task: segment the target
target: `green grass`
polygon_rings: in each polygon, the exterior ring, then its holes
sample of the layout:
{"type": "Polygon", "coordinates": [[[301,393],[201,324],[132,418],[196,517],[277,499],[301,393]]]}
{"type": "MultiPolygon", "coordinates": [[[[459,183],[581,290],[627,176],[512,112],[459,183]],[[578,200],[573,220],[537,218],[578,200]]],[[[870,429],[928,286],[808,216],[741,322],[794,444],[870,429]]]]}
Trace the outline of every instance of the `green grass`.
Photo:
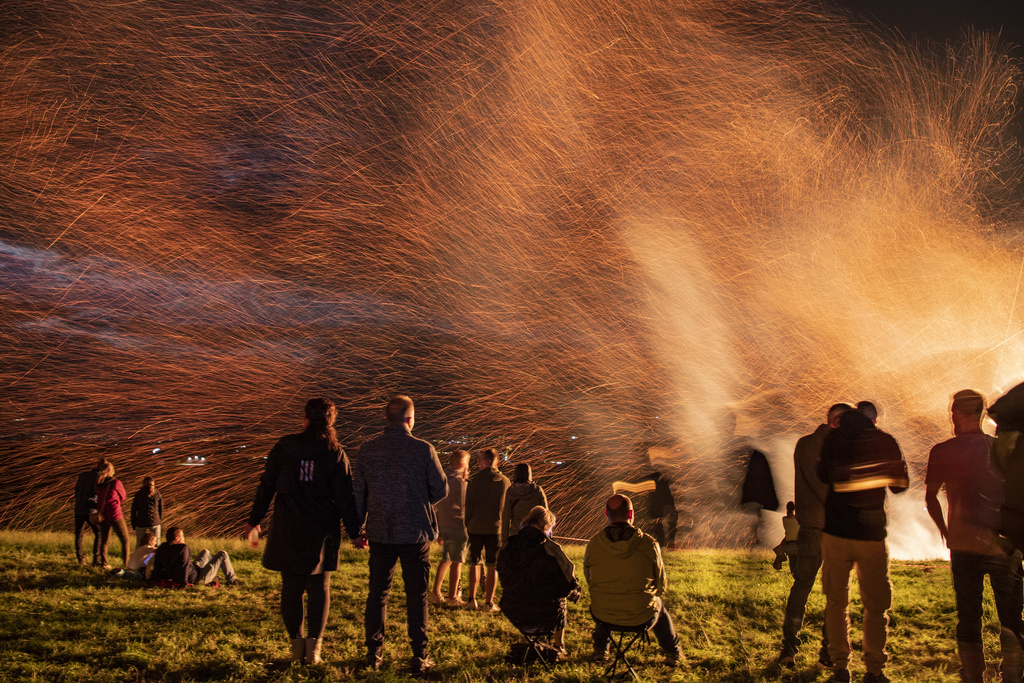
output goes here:
{"type": "MultiPolygon", "coordinates": [[[[261,568],[259,552],[233,540],[188,539],[192,549],[228,550],[245,585],[239,587],[175,590],[136,586],[75,564],[70,534],[0,532],[0,681],[291,681],[356,679],[371,681],[401,681],[410,652],[405,632],[404,597],[397,579],[389,614],[385,671],[371,674],[358,668],[364,654],[362,620],[367,578],[366,553],[353,550],[343,551],[343,564],[332,580],[332,601],[322,667],[288,667],[288,641],[277,611],[280,577],[261,568]]],[[[790,582],[788,572],[771,570],[767,553],[681,551],[666,555],[671,587],[667,600],[690,665],[672,672],[660,666],[661,655],[654,643],[637,656],[645,681],[826,681],[829,675],[813,668],[824,603],[819,591],[811,594],[805,645],[793,672],[781,672],[771,665],[779,646],[781,617],[790,582]]],[[[431,653],[438,664],[430,680],[459,681],[594,681],[601,672],[588,662],[590,625],[587,594],[578,605],[570,606],[569,659],[549,674],[537,666],[525,669],[506,666],[502,657],[518,636],[503,617],[446,608],[432,608],[430,618],[431,653]]],[[[957,681],[954,630],[956,618],[949,572],[944,563],[893,563],[895,591],[888,674],[895,680],[957,681]]],[[[986,640],[990,677],[996,677],[997,628],[989,595],[986,640]]],[[[860,605],[854,589],[854,681],[863,673],[859,652],[860,605]]],[[[567,547],[567,551],[581,569],[582,547],[567,547]]]]}

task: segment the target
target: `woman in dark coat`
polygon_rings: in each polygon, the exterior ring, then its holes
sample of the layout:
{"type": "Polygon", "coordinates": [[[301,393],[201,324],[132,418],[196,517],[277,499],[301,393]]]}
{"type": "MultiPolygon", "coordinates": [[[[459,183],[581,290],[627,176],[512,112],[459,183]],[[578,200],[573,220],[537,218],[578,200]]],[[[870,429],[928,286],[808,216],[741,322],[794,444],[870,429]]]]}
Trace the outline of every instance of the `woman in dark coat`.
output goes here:
{"type": "Polygon", "coordinates": [[[146,476],[143,481],[143,485],[135,494],[132,503],[130,517],[131,525],[136,533],[137,547],[143,545],[142,540],[146,533],[152,533],[157,540],[157,546],[161,537],[161,522],[163,513],[162,496],[156,488],[154,477],[146,476]]]}
{"type": "Polygon", "coordinates": [[[580,598],[580,585],[574,574],[574,566],[561,549],[549,536],[555,522],[555,516],[544,506],[534,506],[527,515],[518,534],[511,537],[501,549],[497,558],[497,571],[502,585],[501,612],[520,630],[551,630],[554,635],[554,646],[561,654],[565,653],[564,632],[567,621],[567,599],[575,601],[580,598]]]}
{"type": "Polygon", "coordinates": [[[337,440],[333,425],[336,417],[336,406],[328,399],[314,398],[305,405],[304,432],[282,437],[273,448],[267,458],[245,530],[247,537],[256,538],[260,530],[260,524],[276,496],[275,510],[263,561],[264,567],[282,574],[281,614],[291,640],[291,660],[314,664],[320,662],[321,638],[329,612],[329,587],[331,571],[337,570],[342,521],[350,538],[355,541],[359,535],[349,462],[337,440]],[[307,596],[307,632],[303,634],[303,593],[307,596]]]}

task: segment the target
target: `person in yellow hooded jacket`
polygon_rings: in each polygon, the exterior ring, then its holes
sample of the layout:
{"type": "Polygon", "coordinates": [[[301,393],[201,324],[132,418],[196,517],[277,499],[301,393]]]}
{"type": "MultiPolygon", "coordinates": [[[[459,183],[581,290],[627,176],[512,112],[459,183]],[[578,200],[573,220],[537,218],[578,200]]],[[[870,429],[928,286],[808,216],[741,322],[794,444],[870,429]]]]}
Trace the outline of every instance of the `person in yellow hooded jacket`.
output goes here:
{"type": "Polygon", "coordinates": [[[678,666],[682,656],[674,625],[662,598],[668,585],[659,546],[655,539],[633,526],[633,505],[628,497],[616,493],[607,501],[605,511],[608,525],[590,540],[585,550],[584,573],[591,596],[591,613],[595,620],[592,661],[603,661],[607,659],[611,633],[617,627],[634,627],[652,623],[651,630],[666,656],[665,665],[678,666]]]}

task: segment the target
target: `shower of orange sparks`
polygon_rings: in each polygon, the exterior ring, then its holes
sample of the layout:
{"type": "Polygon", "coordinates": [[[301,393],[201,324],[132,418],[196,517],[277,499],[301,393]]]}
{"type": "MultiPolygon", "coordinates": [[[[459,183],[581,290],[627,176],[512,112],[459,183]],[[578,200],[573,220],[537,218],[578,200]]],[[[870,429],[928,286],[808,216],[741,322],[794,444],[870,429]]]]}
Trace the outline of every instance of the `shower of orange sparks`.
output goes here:
{"type": "Polygon", "coordinates": [[[6,4],[3,77],[0,256],[5,359],[0,378],[13,458],[0,467],[16,486],[0,496],[1,525],[64,524],[72,474],[102,451],[115,457],[127,484],[154,473],[174,514],[205,531],[237,527],[263,453],[276,435],[296,429],[295,416],[308,395],[328,393],[342,408],[343,439],[352,448],[378,427],[380,403],[398,390],[417,397],[422,433],[440,444],[495,445],[533,462],[566,531],[598,523],[592,492],[645,471],[637,443],[668,443],[688,518],[690,543],[729,542],[743,522],[730,504],[734,475],[722,455],[718,417],[728,409],[774,462],[784,497],[789,449],[835,400],[872,398],[883,407],[883,425],[902,442],[919,478],[927,446],[944,436],[947,396],[967,385],[995,396],[1024,376],[1019,313],[1019,213],[994,211],[1014,175],[1016,150],[1005,129],[1020,75],[990,38],[972,36],[942,60],[833,16],[781,3],[653,2],[636,8],[607,0],[470,3],[456,8],[356,1],[289,6],[157,2],[114,9],[21,1],[6,4]],[[171,468],[189,455],[210,457],[207,468],[171,468]]]}

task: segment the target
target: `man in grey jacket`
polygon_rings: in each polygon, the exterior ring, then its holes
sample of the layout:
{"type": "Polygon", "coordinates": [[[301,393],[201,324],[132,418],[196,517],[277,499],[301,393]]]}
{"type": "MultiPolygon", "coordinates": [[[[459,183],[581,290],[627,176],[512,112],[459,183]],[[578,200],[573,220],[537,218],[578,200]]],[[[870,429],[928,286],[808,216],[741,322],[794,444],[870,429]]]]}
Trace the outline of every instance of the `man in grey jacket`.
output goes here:
{"type": "Polygon", "coordinates": [[[369,543],[369,588],[365,616],[367,664],[376,671],[382,665],[386,612],[396,562],[400,562],[406,592],[408,631],[412,648],[411,674],[421,675],[434,664],[427,652],[427,590],[430,566],[429,556],[430,544],[438,535],[437,523],[432,505],[445,497],[448,491],[446,477],[432,445],[411,435],[414,422],[414,404],[408,396],[398,396],[389,402],[386,409],[387,426],[382,434],[364,443],[357,454],[353,483],[358,521],[365,524],[365,535],[369,543]]]}

